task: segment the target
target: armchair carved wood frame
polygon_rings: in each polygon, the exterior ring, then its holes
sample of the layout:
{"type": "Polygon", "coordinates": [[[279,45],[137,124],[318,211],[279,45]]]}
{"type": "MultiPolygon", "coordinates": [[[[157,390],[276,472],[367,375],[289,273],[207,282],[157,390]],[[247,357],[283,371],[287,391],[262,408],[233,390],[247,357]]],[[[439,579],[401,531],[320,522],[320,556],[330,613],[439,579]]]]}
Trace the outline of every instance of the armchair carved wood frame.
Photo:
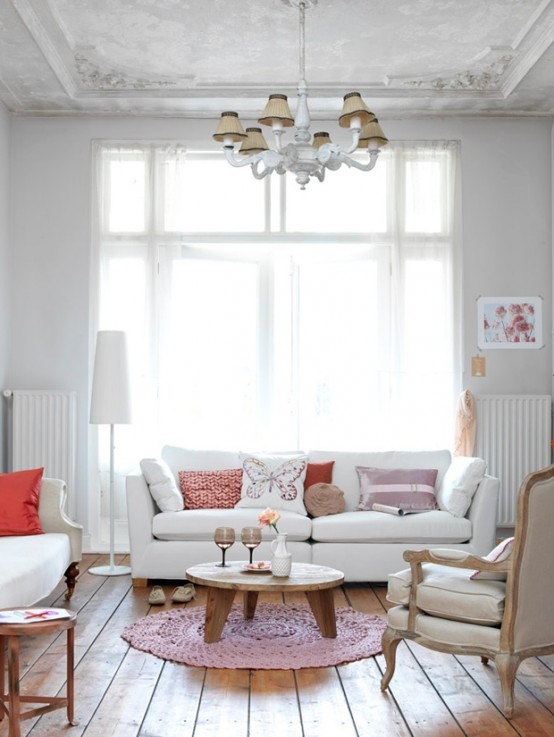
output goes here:
{"type": "MultiPolygon", "coordinates": [[[[401,640],[411,640],[431,649],[447,653],[480,656],[484,665],[493,659],[500,678],[503,700],[503,710],[507,718],[512,718],[514,709],[514,685],[519,664],[526,658],[554,653],[554,466],[531,473],[524,479],[519,490],[514,542],[511,555],[504,561],[494,563],[482,558],[457,551],[438,550],[406,551],[403,558],[410,563],[411,577],[408,603],[390,609],[388,615],[389,626],[383,635],[382,646],[387,667],[381,683],[381,690],[387,689],[395,670],[396,649],[401,640]],[[425,577],[424,562],[460,569],[474,569],[493,572],[498,580],[506,576],[505,583],[494,582],[497,591],[505,592],[498,622],[490,626],[468,622],[462,616],[459,621],[453,616],[440,618],[418,607],[418,587],[425,577]]],[[[478,581],[470,581],[468,573],[468,586],[478,581]]]]}

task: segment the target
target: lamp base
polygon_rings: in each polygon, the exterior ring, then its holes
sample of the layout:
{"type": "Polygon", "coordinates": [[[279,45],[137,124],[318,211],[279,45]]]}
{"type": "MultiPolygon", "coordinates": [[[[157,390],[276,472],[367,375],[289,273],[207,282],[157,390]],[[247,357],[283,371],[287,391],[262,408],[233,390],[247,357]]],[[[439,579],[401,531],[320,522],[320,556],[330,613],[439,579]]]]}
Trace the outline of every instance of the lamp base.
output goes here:
{"type": "Polygon", "coordinates": [[[89,569],[88,572],[94,575],[109,576],[113,576],[126,575],[131,574],[131,568],[126,566],[113,565],[106,565],[104,566],[100,566],[94,567],[89,569]]]}

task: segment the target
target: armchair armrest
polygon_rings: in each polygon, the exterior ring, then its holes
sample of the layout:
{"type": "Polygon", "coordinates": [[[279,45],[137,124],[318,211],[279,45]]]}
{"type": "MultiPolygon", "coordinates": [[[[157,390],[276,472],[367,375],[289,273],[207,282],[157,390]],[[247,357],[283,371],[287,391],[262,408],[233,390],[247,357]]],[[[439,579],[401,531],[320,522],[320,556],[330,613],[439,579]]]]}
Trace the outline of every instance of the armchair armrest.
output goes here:
{"type": "Polygon", "coordinates": [[[512,567],[511,556],[501,561],[494,562],[481,557],[458,550],[436,548],[432,550],[426,549],[417,551],[407,550],[403,553],[404,559],[410,564],[411,572],[408,619],[408,631],[415,631],[415,621],[419,610],[417,606],[417,587],[423,580],[422,563],[432,563],[454,568],[467,569],[474,569],[486,571],[503,572],[508,573],[512,567]]]}
{"type": "Polygon", "coordinates": [[[408,550],[404,552],[403,556],[406,561],[410,563],[413,571],[414,566],[420,568],[421,564],[425,562],[433,563],[456,568],[469,569],[475,569],[498,572],[508,572],[511,566],[510,557],[498,562],[494,562],[482,557],[467,553],[461,550],[436,548],[431,550],[427,549],[416,551],[412,551],[408,550]]]}
{"type": "Polygon", "coordinates": [[[78,563],[82,557],[82,545],[83,527],[75,522],[67,516],[64,510],[67,496],[67,487],[64,481],[57,479],[42,478],[38,512],[43,530],[47,533],[65,533],[69,537],[71,552],[71,563],[78,563]]]}

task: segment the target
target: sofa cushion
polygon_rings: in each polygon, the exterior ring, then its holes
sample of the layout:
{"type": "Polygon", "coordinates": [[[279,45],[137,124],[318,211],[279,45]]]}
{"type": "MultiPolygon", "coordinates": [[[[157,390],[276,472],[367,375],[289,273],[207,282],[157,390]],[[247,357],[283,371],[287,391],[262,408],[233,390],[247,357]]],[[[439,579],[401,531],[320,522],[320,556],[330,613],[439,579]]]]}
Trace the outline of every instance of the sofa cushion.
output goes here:
{"type": "Polygon", "coordinates": [[[238,452],[231,451],[205,450],[190,449],[167,445],[162,448],[162,457],[167,463],[177,480],[179,470],[193,470],[197,471],[220,470],[237,468],[241,468],[242,465],[240,461],[238,452]]]}
{"type": "Polygon", "coordinates": [[[304,481],[306,474],[308,457],[304,454],[256,454],[240,454],[243,471],[243,480],[240,500],[237,507],[264,508],[269,507],[281,510],[287,510],[303,514],[307,513],[303,500],[304,490],[304,481]]]}
{"type": "MultiPolygon", "coordinates": [[[[482,580],[471,580],[467,569],[459,569],[433,564],[423,564],[423,581],[418,585],[416,602],[418,607],[428,614],[454,620],[490,626],[495,626],[501,623],[504,610],[505,592],[505,582],[482,580]]],[[[387,600],[395,604],[408,605],[411,583],[411,568],[389,575],[388,584],[387,600]]]]}
{"type": "Polygon", "coordinates": [[[173,473],[166,462],[160,459],[142,459],[140,463],[140,467],[150,491],[152,497],[161,511],[168,512],[181,511],[184,507],[183,495],[177,486],[173,473]]]}
{"type": "Polygon", "coordinates": [[[356,466],[360,484],[360,498],[358,509],[367,511],[372,509],[374,504],[382,504],[395,507],[405,511],[426,511],[436,509],[437,505],[434,487],[438,473],[437,469],[386,469],[356,466]]]}
{"type": "MultiPolygon", "coordinates": [[[[154,516],[152,526],[154,538],[166,540],[213,541],[214,529],[219,526],[227,526],[234,527],[237,541],[240,540],[240,532],[243,527],[257,525],[259,510],[251,508],[237,508],[224,510],[211,509],[195,510],[186,510],[175,513],[160,513],[154,516]]],[[[303,541],[309,539],[312,527],[311,521],[307,516],[283,510],[279,522],[279,531],[287,533],[289,541],[303,541]]],[[[276,536],[272,531],[264,529],[262,533],[263,540],[271,540],[276,536]]]]}
{"type": "Polygon", "coordinates": [[[452,462],[440,484],[437,494],[437,500],[440,508],[458,517],[464,516],[469,508],[478,485],[486,472],[486,462],[482,459],[478,458],[458,456],[453,458],[452,462]]]}
{"type": "MultiPolygon", "coordinates": [[[[0,536],[21,536],[41,534],[44,532],[38,514],[39,496],[44,468],[19,471],[4,474],[0,474],[0,536]]],[[[1,564],[5,566],[5,560],[1,564]]]]}
{"type": "Polygon", "coordinates": [[[337,486],[327,483],[315,483],[306,489],[304,496],[304,503],[309,514],[313,517],[338,514],[343,512],[345,508],[344,498],[344,494],[337,486]]]}
{"type": "Polygon", "coordinates": [[[309,451],[309,462],[323,462],[331,460],[335,461],[333,469],[333,484],[337,486],[345,493],[345,507],[347,511],[352,511],[357,508],[359,501],[359,484],[355,466],[373,467],[390,469],[401,468],[438,469],[436,488],[440,485],[442,479],[451,462],[451,454],[449,450],[440,450],[436,451],[391,451],[373,452],[327,451],[309,451]]]}
{"type": "Polygon", "coordinates": [[[446,512],[436,510],[428,512],[400,517],[372,511],[359,511],[347,512],[337,515],[320,517],[312,519],[312,537],[316,542],[354,542],[365,543],[369,542],[418,543],[431,544],[468,542],[472,535],[472,524],[467,518],[457,518],[446,512]]]}
{"type": "Polygon", "coordinates": [[[204,509],[208,508],[223,509],[233,508],[240,498],[243,473],[241,469],[227,469],[212,471],[179,471],[179,478],[180,485],[183,495],[186,509],[204,509]]]}

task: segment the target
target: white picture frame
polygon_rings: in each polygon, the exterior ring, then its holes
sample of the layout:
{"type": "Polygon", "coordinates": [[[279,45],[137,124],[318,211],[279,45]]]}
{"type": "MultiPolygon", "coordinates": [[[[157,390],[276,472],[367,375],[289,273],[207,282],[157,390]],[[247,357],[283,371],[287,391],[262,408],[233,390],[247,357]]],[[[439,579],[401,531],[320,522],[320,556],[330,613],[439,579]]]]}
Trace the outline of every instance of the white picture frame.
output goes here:
{"type": "Polygon", "coordinates": [[[478,331],[478,347],[483,350],[496,349],[539,349],[543,347],[542,332],[542,297],[479,297],[477,301],[478,331]]]}

